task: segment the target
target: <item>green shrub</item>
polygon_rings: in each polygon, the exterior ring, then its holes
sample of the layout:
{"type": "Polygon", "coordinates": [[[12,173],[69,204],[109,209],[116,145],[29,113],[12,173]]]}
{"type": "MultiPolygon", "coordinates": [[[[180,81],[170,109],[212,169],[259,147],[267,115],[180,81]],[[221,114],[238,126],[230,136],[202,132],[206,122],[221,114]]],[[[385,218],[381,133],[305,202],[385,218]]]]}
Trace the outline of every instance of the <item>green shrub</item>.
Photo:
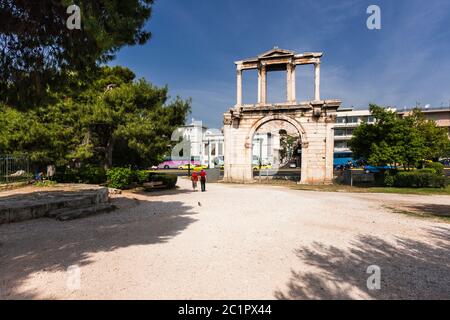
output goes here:
{"type": "Polygon", "coordinates": [[[56,172],[53,178],[53,180],[54,180],[60,183],[81,183],[80,178],[77,171],[71,168],[61,167],[56,167],[56,172]]]}
{"type": "Polygon", "coordinates": [[[146,170],[139,170],[135,171],[135,182],[141,183],[141,184],[145,182],[149,181],[150,175],[148,171],[146,170]]]}
{"type": "Polygon", "coordinates": [[[430,168],[421,168],[423,169],[419,169],[414,172],[423,173],[436,174],[436,171],[434,169],[430,168]]]}
{"type": "Polygon", "coordinates": [[[444,175],[444,165],[438,162],[431,162],[433,163],[429,163],[425,164],[425,168],[426,168],[434,170],[435,173],[439,175],[444,175]]]}
{"type": "Polygon", "coordinates": [[[447,187],[448,183],[448,180],[446,176],[444,175],[434,175],[431,180],[431,186],[437,188],[443,188],[447,187]]]}
{"type": "Polygon", "coordinates": [[[94,184],[101,184],[107,181],[106,172],[103,167],[95,166],[84,166],[86,167],[82,167],[79,171],[79,175],[80,179],[83,183],[94,184]]]}
{"type": "Polygon", "coordinates": [[[45,180],[43,181],[39,181],[35,183],[35,186],[40,187],[51,187],[56,185],[58,183],[55,181],[49,180],[45,180]]]}
{"type": "Polygon", "coordinates": [[[419,188],[428,187],[432,187],[436,188],[445,187],[447,183],[445,176],[436,174],[434,170],[424,169],[419,170],[399,172],[395,177],[395,181],[394,185],[397,187],[415,187],[419,188]]]}
{"type": "Polygon", "coordinates": [[[151,174],[149,178],[150,180],[148,181],[162,181],[166,187],[168,189],[172,189],[176,187],[177,179],[178,178],[177,175],[173,174],[151,174]]]}
{"type": "Polygon", "coordinates": [[[387,170],[384,176],[384,185],[388,187],[393,187],[395,184],[395,174],[392,174],[388,171],[387,170]]]}
{"type": "Polygon", "coordinates": [[[171,174],[160,174],[151,172],[144,170],[133,170],[129,168],[125,168],[117,167],[109,170],[106,172],[109,187],[120,189],[124,189],[131,186],[134,183],[141,185],[146,182],[151,181],[161,181],[165,185],[167,189],[175,188],[177,180],[177,175],[171,174]]]}
{"type": "Polygon", "coordinates": [[[76,168],[59,167],[56,169],[56,173],[52,180],[62,183],[77,183],[100,184],[106,182],[106,171],[102,167],[96,166],[87,165],[78,169],[76,168]]]}
{"type": "Polygon", "coordinates": [[[128,187],[131,183],[136,181],[136,172],[131,169],[132,168],[128,168],[116,167],[118,168],[114,168],[107,170],[106,174],[107,176],[108,186],[112,188],[123,189],[128,187]]]}

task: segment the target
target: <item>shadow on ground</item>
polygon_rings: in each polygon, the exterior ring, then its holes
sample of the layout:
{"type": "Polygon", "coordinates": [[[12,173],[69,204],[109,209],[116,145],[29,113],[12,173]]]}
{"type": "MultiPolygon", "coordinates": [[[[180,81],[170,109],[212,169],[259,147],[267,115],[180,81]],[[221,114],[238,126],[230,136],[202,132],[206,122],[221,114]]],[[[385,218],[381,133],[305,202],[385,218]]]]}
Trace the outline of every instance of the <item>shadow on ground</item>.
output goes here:
{"type": "Polygon", "coordinates": [[[442,217],[450,217],[450,205],[440,204],[433,204],[427,203],[429,204],[417,204],[405,205],[404,207],[411,210],[415,212],[442,217]]]}
{"type": "Polygon", "coordinates": [[[98,252],[106,252],[134,245],[148,245],[166,242],[177,235],[195,221],[193,208],[177,201],[147,201],[122,197],[113,201],[120,208],[112,213],[96,215],[86,218],[64,222],[43,218],[20,223],[0,226],[0,299],[27,299],[36,298],[36,292],[30,291],[24,292],[18,289],[33,273],[44,271],[52,271],[65,270],[72,265],[82,266],[92,263],[91,254],[98,252]]]}
{"type": "Polygon", "coordinates": [[[316,272],[304,272],[300,270],[291,270],[291,277],[286,285],[286,290],[279,290],[274,293],[275,298],[280,299],[352,299],[356,297],[372,299],[450,299],[450,233],[448,228],[436,227],[427,231],[430,238],[434,245],[409,239],[397,239],[395,245],[377,237],[371,236],[359,236],[351,245],[350,249],[344,250],[331,246],[326,246],[320,243],[316,243],[311,247],[302,247],[294,251],[302,263],[314,268],[316,272]],[[365,273],[369,265],[378,265],[381,269],[381,290],[367,290],[367,279],[371,274],[365,273]]]}

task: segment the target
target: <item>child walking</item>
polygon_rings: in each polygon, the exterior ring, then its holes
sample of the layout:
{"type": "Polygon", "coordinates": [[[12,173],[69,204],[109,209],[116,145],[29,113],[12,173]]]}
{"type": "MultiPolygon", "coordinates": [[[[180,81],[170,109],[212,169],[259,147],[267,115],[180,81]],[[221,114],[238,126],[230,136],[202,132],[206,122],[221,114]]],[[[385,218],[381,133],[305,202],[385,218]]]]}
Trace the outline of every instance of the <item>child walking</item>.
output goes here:
{"type": "Polygon", "coordinates": [[[194,191],[197,191],[197,189],[198,175],[196,171],[192,171],[194,172],[191,174],[192,187],[194,191]]]}
{"type": "Polygon", "coordinates": [[[206,172],[202,169],[200,173],[201,190],[203,192],[207,191],[206,190],[206,172]]]}

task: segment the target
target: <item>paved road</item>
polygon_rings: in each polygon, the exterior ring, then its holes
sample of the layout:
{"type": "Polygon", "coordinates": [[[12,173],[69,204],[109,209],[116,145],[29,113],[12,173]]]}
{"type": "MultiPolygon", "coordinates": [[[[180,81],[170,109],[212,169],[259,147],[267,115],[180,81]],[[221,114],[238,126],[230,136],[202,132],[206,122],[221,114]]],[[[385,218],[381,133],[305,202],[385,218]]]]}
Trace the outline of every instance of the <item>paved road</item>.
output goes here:
{"type": "Polygon", "coordinates": [[[387,207],[396,207],[445,212],[450,211],[450,196],[328,193],[292,190],[283,187],[210,184],[206,193],[190,192],[188,180],[180,179],[181,188],[176,191],[147,194],[127,194],[113,200],[121,208],[111,213],[67,222],[42,219],[0,226],[0,299],[27,298],[73,299],[86,298],[118,299],[137,298],[160,299],[293,299],[328,298],[336,299],[359,298],[375,299],[450,298],[450,224],[391,212],[387,207]],[[375,264],[381,268],[380,290],[367,289],[367,267],[375,264]]]}

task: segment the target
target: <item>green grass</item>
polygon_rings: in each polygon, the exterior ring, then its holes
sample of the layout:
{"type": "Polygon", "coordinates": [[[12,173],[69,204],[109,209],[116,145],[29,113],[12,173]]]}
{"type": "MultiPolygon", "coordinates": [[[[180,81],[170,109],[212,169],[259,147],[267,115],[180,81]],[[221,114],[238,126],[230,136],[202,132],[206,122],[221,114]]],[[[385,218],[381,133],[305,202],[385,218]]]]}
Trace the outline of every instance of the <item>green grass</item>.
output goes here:
{"type": "Polygon", "coordinates": [[[436,220],[448,223],[450,223],[450,216],[443,216],[443,215],[427,213],[422,211],[413,211],[401,209],[397,209],[393,207],[385,206],[383,206],[387,209],[391,210],[392,212],[406,215],[416,217],[414,218],[431,219],[429,218],[436,220]]]}
{"type": "Polygon", "coordinates": [[[57,183],[56,181],[48,180],[43,180],[45,181],[40,181],[35,183],[35,186],[38,187],[52,187],[56,185],[57,183]]]}
{"type": "Polygon", "coordinates": [[[293,189],[298,190],[322,191],[325,192],[343,192],[366,193],[384,193],[407,194],[430,195],[450,195],[450,185],[445,188],[408,188],[386,187],[375,187],[353,186],[335,184],[329,185],[303,185],[291,183],[285,184],[285,185],[293,189]]]}

